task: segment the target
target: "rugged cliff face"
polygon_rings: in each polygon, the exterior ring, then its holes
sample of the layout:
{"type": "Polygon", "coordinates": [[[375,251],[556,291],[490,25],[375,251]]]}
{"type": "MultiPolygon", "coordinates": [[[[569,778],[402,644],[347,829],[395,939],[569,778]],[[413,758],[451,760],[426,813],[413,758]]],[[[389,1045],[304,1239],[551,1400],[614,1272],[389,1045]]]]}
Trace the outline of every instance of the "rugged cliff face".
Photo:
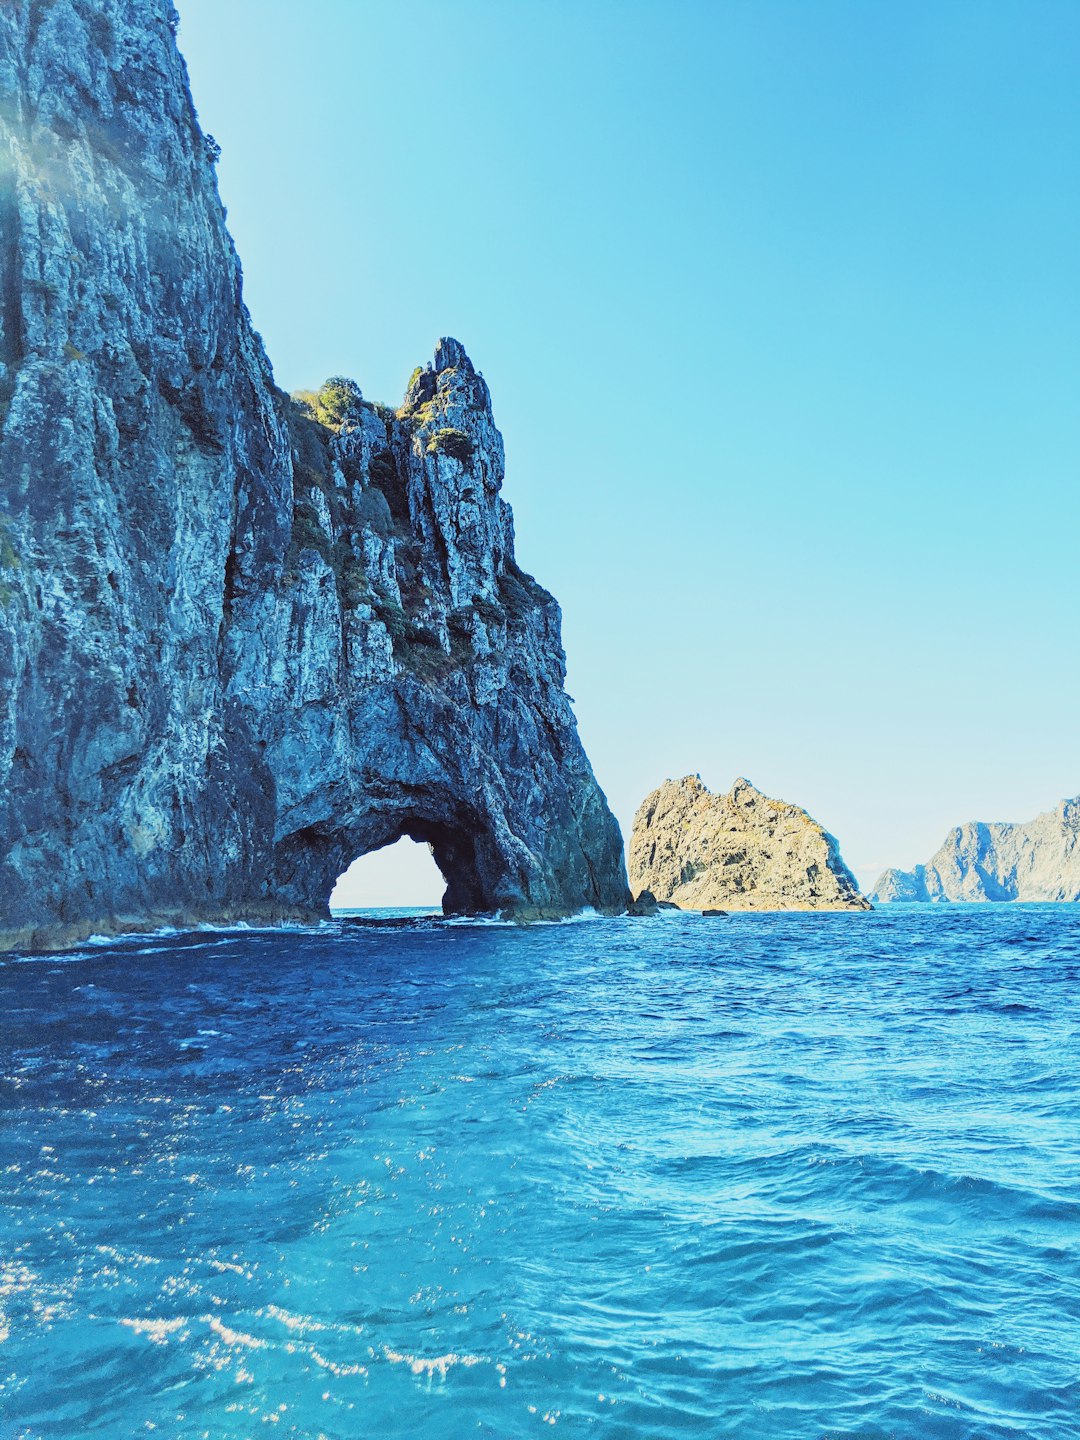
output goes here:
{"type": "Polygon", "coordinates": [[[971,822],[954,829],[927,865],[917,865],[913,871],[887,870],[877,881],[872,898],[882,902],[1080,901],[1080,797],[1075,797],[1023,824],[971,822]]]}
{"type": "Polygon", "coordinates": [[[334,382],[307,406],[280,393],[241,299],[241,277],[217,193],[214,145],[197,126],[168,0],[4,0],[0,19],[0,945],[57,943],[94,930],[165,921],[323,914],[336,877],[356,856],[406,835],[430,842],[446,878],[448,911],[508,910],[523,916],[622,907],[627,898],[619,832],[588,765],[565,692],[559,607],[516,563],[510,510],[500,497],[504,456],[486,385],[456,340],[440,341],[433,363],[415,373],[399,411],[369,405],[351,382],[334,382]]]}
{"type": "Polygon", "coordinates": [[[629,852],[630,884],[636,895],[647,889],[657,901],[673,903],[684,909],[767,910],[866,910],[870,907],[841,859],[837,842],[801,808],[765,796],[745,779],[737,779],[727,795],[715,795],[694,775],[666,782],[645,799],[635,817],[629,852]]]}

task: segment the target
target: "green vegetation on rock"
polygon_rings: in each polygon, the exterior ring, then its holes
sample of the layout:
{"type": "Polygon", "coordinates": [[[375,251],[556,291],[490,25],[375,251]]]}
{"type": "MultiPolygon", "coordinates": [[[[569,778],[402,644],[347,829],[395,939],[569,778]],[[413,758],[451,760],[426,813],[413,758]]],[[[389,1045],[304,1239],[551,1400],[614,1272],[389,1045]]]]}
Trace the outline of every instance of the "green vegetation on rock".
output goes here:
{"type": "Polygon", "coordinates": [[[0,569],[11,569],[20,568],[21,560],[18,552],[15,548],[6,522],[0,520],[0,569]]]}
{"type": "MultiPolygon", "coordinates": [[[[6,522],[0,520],[0,570],[13,570],[21,567],[21,559],[12,542],[6,522]]],[[[5,581],[0,578],[0,607],[6,610],[14,594],[12,587],[5,581]]]]}
{"type": "Polygon", "coordinates": [[[396,647],[398,642],[404,639],[408,622],[404,611],[400,605],[379,595],[375,600],[374,604],[377,616],[387,630],[396,647]]]}
{"type": "Polygon", "coordinates": [[[324,530],[314,506],[308,500],[300,500],[294,506],[291,537],[287,568],[294,573],[296,559],[302,551],[309,549],[316,551],[329,563],[331,558],[331,541],[324,530]]]}
{"type": "Polygon", "coordinates": [[[319,423],[331,429],[338,429],[349,410],[361,402],[361,392],[354,382],[345,377],[330,377],[317,392],[307,391],[295,391],[292,398],[308,415],[319,423]]]}
{"type": "Polygon", "coordinates": [[[445,455],[467,465],[472,459],[475,446],[470,436],[463,430],[453,427],[444,427],[435,431],[428,439],[426,447],[427,454],[445,455]]]}

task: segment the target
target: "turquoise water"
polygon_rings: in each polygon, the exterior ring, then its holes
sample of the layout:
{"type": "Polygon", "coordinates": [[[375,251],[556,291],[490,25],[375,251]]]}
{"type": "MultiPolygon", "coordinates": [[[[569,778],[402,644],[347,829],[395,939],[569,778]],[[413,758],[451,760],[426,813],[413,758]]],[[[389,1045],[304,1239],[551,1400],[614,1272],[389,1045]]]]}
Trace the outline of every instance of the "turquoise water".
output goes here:
{"type": "Polygon", "coordinates": [[[427,923],[298,933],[196,934],[85,947],[71,956],[0,962],[0,1437],[307,1437],[728,1436],[746,1440],[1063,1439],[1080,1431],[1080,907],[891,908],[873,914],[591,921],[527,929],[427,923]]]}

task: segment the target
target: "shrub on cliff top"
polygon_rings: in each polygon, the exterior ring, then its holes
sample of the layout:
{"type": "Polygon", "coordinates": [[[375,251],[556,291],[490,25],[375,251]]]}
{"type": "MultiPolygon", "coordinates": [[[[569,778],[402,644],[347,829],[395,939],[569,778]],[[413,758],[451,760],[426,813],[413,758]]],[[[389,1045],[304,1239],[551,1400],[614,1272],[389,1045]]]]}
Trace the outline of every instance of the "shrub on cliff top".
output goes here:
{"type": "Polygon", "coordinates": [[[349,410],[360,403],[362,397],[358,386],[353,381],[343,377],[330,377],[317,392],[305,391],[296,391],[292,397],[296,403],[300,405],[318,422],[330,428],[338,428],[349,410]]]}

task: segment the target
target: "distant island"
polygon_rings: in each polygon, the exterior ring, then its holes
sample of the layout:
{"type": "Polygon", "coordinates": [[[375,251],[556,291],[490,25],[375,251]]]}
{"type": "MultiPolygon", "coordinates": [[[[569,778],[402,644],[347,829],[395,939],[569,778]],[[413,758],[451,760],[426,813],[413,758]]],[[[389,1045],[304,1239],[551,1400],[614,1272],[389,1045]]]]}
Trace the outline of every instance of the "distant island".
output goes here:
{"type": "Polygon", "coordinates": [[[867,910],[871,908],[841,857],[838,843],[803,808],[766,796],[743,777],[736,780],[727,794],[713,794],[695,774],[667,781],[645,799],[635,817],[629,850],[629,877],[635,896],[646,892],[659,902],[690,910],[867,910]]]}
{"type": "Polygon", "coordinates": [[[923,902],[1080,901],[1080,797],[1075,797],[1025,823],[970,822],[954,828],[930,861],[911,870],[887,869],[877,881],[870,898],[879,903],[923,902]]]}

